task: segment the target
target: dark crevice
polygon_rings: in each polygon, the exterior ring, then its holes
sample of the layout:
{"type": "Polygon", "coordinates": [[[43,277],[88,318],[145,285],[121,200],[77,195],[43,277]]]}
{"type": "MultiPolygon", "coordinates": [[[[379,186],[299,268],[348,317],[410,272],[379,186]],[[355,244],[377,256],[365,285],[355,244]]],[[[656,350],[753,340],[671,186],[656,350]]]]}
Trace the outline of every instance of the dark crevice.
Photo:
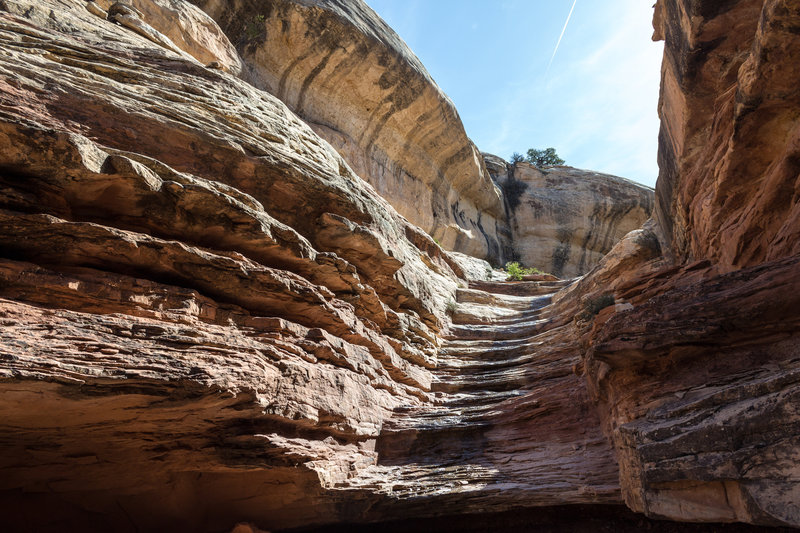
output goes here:
{"type": "MultiPolygon", "coordinates": [[[[445,533],[490,533],[495,532],[568,533],[640,533],[645,531],[651,533],[794,533],[796,529],[747,525],[739,523],[728,524],[714,523],[696,524],[665,521],[649,518],[631,511],[623,505],[565,505],[551,507],[529,508],[518,508],[495,513],[465,514],[369,523],[330,524],[283,530],[277,530],[281,533],[370,533],[376,531],[384,533],[432,532],[445,533]]],[[[432,500],[429,505],[436,506],[432,500]]]]}

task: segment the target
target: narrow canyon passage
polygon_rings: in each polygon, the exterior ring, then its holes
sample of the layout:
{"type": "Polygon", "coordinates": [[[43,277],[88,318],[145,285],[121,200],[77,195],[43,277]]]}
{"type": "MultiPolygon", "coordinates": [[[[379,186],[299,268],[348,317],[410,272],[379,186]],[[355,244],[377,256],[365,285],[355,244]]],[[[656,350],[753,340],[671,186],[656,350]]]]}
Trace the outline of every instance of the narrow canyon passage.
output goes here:
{"type": "MultiPolygon", "coordinates": [[[[434,373],[434,404],[397,409],[394,417],[386,423],[377,441],[378,465],[365,469],[348,486],[387,496],[393,510],[430,506],[432,497],[436,502],[436,514],[462,512],[466,507],[476,513],[488,509],[495,511],[520,505],[557,505],[565,503],[620,503],[618,474],[611,447],[599,428],[600,424],[591,406],[583,379],[575,374],[572,367],[580,362],[572,323],[554,314],[552,296],[570,281],[553,282],[526,282],[515,284],[477,282],[458,290],[452,329],[439,354],[439,364],[434,373]]],[[[421,507],[414,512],[426,513],[421,507]]]]}
{"type": "MultiPolygon", "coordinates": [[[[654,519],[635,514],[622,504],[617,461],[581,375],[580,339],[572,316],[566,316],[556,294],[576,280],[549,282],[495,283],[471,282],[468,288],[459,288],[452,316],[453,325],[440,350],[438,367],[434,371],[434,404],[396,409],[394,416],[385,423],[377,442],[378,465],[365,468],[338,489],[344,489],[340,504],[366,520],[390,518],[380,523],[349,523],[299,529],[293,532],[381,531],[558,531],[593,532],[600,531],[709,532],[757,532],[765,528],[742,524],[685,524],[654,519]],[[355,488],[364,498],[352,497],[355,488]]],[[[777,533],[786,529],[768,529],[777,533]]]]}
{"type": "MultiPolygon", "coordinates": [[[[800,526],[800,76],[800,1],[770,0],[655,2],[652,37],[665,41],[659,98],[658,181],[655,191],[594,170],[512,163],[482,151],[470,138],[455,106],[406,43],[362,0],[0,0],[0,531],[232,532],[305,530],[382,531],[736,532],[800,526]],[[488,268],[514,258],[580,282],[483,283],[488,268]]],[[[503,81],[477,68],[484,81],[503,81]]]]}

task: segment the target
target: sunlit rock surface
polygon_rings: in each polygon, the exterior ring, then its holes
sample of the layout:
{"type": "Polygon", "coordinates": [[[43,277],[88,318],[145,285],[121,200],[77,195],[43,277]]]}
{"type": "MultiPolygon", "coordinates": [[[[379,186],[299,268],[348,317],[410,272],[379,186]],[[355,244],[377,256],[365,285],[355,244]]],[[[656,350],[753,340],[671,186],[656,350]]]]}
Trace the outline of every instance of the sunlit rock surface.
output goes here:
{"type": "MultiPolygon", "coordinates": [[[[484,167],[499,175],[507,164],[477,157],[450,105],[395,35],[360,2],[201,2],[210,14],[179,0],[96,1],[0,0],[0,522],[9,531],[252,531],[383,522],[449,527],[521,529],[516,509],[552,531],[718,531],[720,527],[653,521],[740,522],[798,527],[800,262],[792,237],[797,231],[793,135],[772,135],[774,123],[790,132],[798,9],[789,2],[658,2],[655,27],[666,37],[661,168],[656,219],[629,233],[581,280],[503,283],[482,259],[443,252],[429,232],[449,247],[489,258],[513,252],[514,241],[468,233],[487,220],[506,220],[505,206],[484,167]],[[740,174],[730,165],[751,158],[765,173],[737,187],[723,210],[720,196],[706,204],[723,240],[686,199],[740,174]],[[375,81],[402,71],[422,95],[401,110],[392,103],[407,87],[394,77],[372,95],[366,83],[342,90],[344,51],[352,54],[351,75],[375,81]],[[446,221],[429,224],[397,213],[430,198],[446,221]],[[267,51],[296,64],[276,88],[267,51]],[[384,101],[386,121],[378,133],[363,117],[364,108],[384,101]],[[418,197],[397,200],[404,172],[421,181],[418,197]],[[746,96],[752,111],[726,116],[727,99],[746,96]],[[765,199],[781,193],[784,202],[767,214],[765,199]],[[374,171],[382,157],[394,167],[386,175],[374,171]],[[372,148],[351,132],[375,134],[372,148]],[[722,83],[701,98],[697,88],[722,83]],[[402,151],[394,141],[413,132],[402,151]]],[[[602,244],[623,225],[603,221],[589,226],[602,244]]],[[[530,170],[532,184],[555,177],[530,170]]],[[[740,524],[722,531],[757,531],[740,524]]],[[[553,169],[576,181],[575,170],[553,169]]]]}
{"type": "Polygon", "coordinates": [[[508,235],[501,194],[485,169],[482,157],[465,132],[456,109],[404,42],[363,1],[343,0],[287,0],[264,2],[247,1],[193,0],[217,20],[247,63],[244,78],[280,98],[341,153],[350,166],[396,208],[398,212],[440,241],[448,249],[473,255],[501,264],[508,235]]]}
{"type": "Polygon", "coordinates": [[[665,40],[660,111],[662,122],[659,147],[660,174],[657,189],[657,216],[674,253],[681,259],[710,259],[724,268],[739,268],[800,254],[800,203],[797,196],[800,185],[800,129],[797,118],[800,99],[796,58],[800,52],[798,3],[788,0],[742,0],[722,2],[658,2],[654,22],[656,38],[665,40]]]}
{"type": "Polygon", "coordinates": [[[271,524],[324,520],[334,500],[324,496],[315,470],[287,449],[286,438],[315,450],[313,458],[333,457],[346,477],[350,467],[375,462],[374,440],[396,407],[430,403],[432,374],[447,302],[456,292],[456,267],[426,234],[411,226],[350,169],[341,157],[277,99],[189,53],[194,49],[158,33],[159,19],[144,16],[124,25],[103,18],[105,5],[47,2],[5,2],[0,17],[2,57],[0,64],[0,251],[2,438],[2,501],[5,509],[23,508],[29,500],[58,500],[61,513],[33,513],[27,526],[57,528],[84,520],[113,528],[130,523],[148,530],[167,526],[221,530],[246,517],[272,517],[271,524]]]}
{"type": "Polygon", "coordinates": [[[631,508],[654,517],[688,521],[735,521],[800,527],[800,321],[800,268],[798,187],[800,177],[797,115],[800,91],[796,58],[800,45],[800,4],[781,1],[681,2],[663,0],[656,4],[655,36],[666,40],[660,110],[662,120],[656,212],[658,224],[627,236],[574,291],[611,292],[624,303],[599,314],[588,337],[586,367],[594,395],[605,412],[605,424],[617,451],[623,497],[631,508]]]}
{"type": "Polygon", "coordinates": [[[653,190],[637,183],[615,176],[563,166],[556,166],[540,169],[526,162],[520,162],[512,166],[496,156],[485,154],[488,168],[503,187],[512,235],[513,257],[527,267],[534,267],[564,278],[586,274],[627,233],[640,227],[651,215],[653,208],[653,190]]]}

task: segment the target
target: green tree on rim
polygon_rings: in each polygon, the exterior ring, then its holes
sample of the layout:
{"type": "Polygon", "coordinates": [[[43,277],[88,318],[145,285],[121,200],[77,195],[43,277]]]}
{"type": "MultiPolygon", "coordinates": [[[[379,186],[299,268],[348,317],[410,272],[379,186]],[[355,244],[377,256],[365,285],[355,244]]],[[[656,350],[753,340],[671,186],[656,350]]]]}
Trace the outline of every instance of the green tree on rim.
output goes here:
{"type": "Polygon", "coordinates": [[[541,168],[545,166],[560,165],[566,162],[556,154],[555,148],[550,147],[543,150],[535,149],[532,148],[527,151],[527,161],[539,168],[541,168]]]}

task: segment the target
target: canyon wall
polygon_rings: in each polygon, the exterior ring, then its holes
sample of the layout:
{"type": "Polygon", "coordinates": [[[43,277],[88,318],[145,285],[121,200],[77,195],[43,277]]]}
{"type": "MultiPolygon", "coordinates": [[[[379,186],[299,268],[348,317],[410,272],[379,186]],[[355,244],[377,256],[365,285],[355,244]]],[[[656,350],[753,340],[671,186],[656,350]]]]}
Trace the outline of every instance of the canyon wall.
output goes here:
{"type": "Polygon", "coordinates": [[[196,0],[219,24],[239,50],[246,66],[243,78],[281,99],[341,153],[350,166],[410,221],[440,241],[445,248],[487,259],[496,264],[504,263],[503,250],[509,238],[500,191],[487,173],[480,153],[467,136],[455,108],[404,42],[363,2],[346,1],[272,0],[267,2],[196,0]]]}
{"type": "Polygon", "coordinates": [[[709,259],[725,268],[739,268],[795,255],[800,251],[798,189],[800,130],[797,119],[800,102],[797,71],[790,59],[800,53],[796,2],[785,1],[748,1],[712,2],[658,2],[654,21],[655,37],[666,41],[662,73],[659,156],[660,174],[657,187],[657,217],[674,254],[682,260],[709,259]]]}
{"type": "Polygon", "coordinates": [[[513,172],[521,193],[512,201],[506,162],[476,152],[450,103],[395,34],[361,2],[164,0],[107,1],[0,0],[0,515],[9,530],[161,531],[168,530],[241,531],[487,513],[537,506],[557,517],[555,530],[575,516],[598,514],[633,531],[717,531],[633,517],[622,506],[656,519],[800,527],[800,321],[798,176],[796,56],[800,8],[780,0],[658,0],[655,33],[666,40],[661,103],[660,174],[653,220],[630,232],[579,281],[503,283],[481,280],[488,263],[441,249],[429,232],[449,248],[496,260],[513,256],[515,247],[547,229],[545,245],[519,249],[527,264],[547,270],[561,244],[571,243],[561,274],[581,273],[653,204],[649,191],[619,179],[562,166],[542,171],[521,163],[513,172]],[[575,218],[575,234],[564,238],[563,211],[575,218]]]}
{"type": "Polygon", "coordinates": [[[800,43],[800,4],[776,0],[714,2],[662,0],[656,4],[655,37],[665,40],[660,107],[661,125],[656,212],[657,223],[629,236],[601,261],[601,266],[573,290],[596,294],[611,293],[624,303],[618,312],[602,311],[585,335],[587,376],[618,454],[622,494],[629,507],[654,517],[693,521],[735,521],[800,527],[800,298],[800,240],[800,174],[798,54],[800,43]]]}
{"type": "Polygon", "coordinates": [[[528,267],[535,267],[563,278],[580,276],[586,273],[629,232],[639,228],[651,216],[653,209],[653,190],[643,185],[615,176],[563,166],[556,166],[540,169],[527,162],[520,162],[512,166],[496,156],[485,154],[487,167],[503,188],[512,234],[512,257],[528,267]]]}
{"type": "Polygon", "coordinates": [[[13,530],[140,529],[223,530],[242,520],[269,517],[270,525],[320,521],[334,515],[336,500],[324,492],[363,463],[374,463],[374,439],[395,408],[430,403],[431,380],[448,300],[454,295],[460,270],[425,233],[402,218],[324,141],[278,99],[230,74],[230,44],[203,11],[186,8],[196,39],[174,40],[155,29],[174,20],[151,18],[117,5],[48,1],[2,3],[0,14],[0,293],[0,497],[5,525],[13,530]],[[309,452],[317,461],[331,460],[323,481],[307,460],[309,452]]]}
{"type": "MultiPolygon", "coordinates": [[[[245,64],[244,79],[280,98],[343,156],[349,165],[406,218],[435,238],[444,248],[485,259],[498,266],[519,257],[540,260],[551,243],[537,242],[539,234],[513,230],[498,182],[486,168],[484,160],[466,134],[455,107],[404,42],[365,3],[353,1],[274,0],[270,2],[194,0],[216,20],[239,49],[245,64]]],[[[555,258],[546,257],[556,275],[582,275],[628,231],[637,227],[651,214],[646,199],[634,215],[630,197],[653,194],[624,179],[611,188],[594,176],[583,195],[559,186],[546,194],[556,202],[568,202],[572,210],[588,211],[585,216],[574,214],[560,227],[563,234],[586,220],[593,225],[585,237],[560,235],[555,258]]],[[[528,224],[531,204],[524,202],[516,228],[528,224]]],[[[550,219],[534,212],[533,218],[543,228],[550,219]]]]}

